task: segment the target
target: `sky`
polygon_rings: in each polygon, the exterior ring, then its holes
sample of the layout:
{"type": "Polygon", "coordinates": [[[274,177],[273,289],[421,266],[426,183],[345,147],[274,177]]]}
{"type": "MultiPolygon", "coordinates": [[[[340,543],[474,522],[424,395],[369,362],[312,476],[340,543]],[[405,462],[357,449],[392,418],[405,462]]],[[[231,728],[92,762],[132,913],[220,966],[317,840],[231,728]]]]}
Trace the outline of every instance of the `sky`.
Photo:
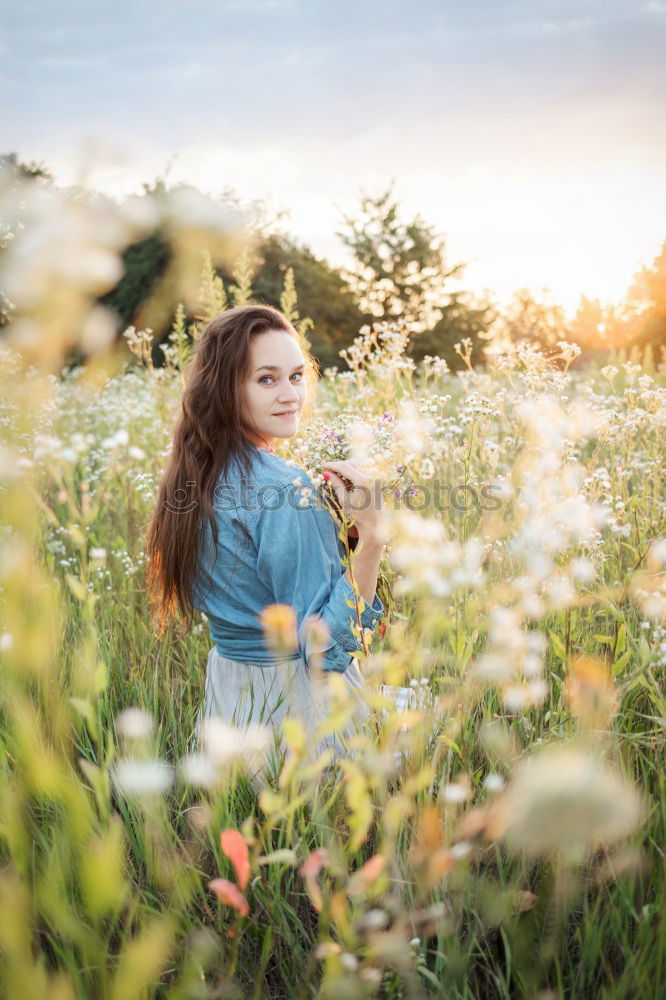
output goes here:
{"type": "Polygon", "coordinates": [[[264,199],[271,213],[288,210],[284,225],[295,238],[335,265],[347,263],[347,253],[336,232],[364,194],[379,195],[391,184],[406,221],[417,213],[446,238],[447,265],[466,263],[462,280],[450,285],[506,302],[515,287],[544,288],[572,314],[582,293],[612,303],[622,299],[641,264],[651,264],[666,236],[666,0],[411,0],[118,0],[113,4],[89,0],[22,0],[21,4],[0,0],[0,150],[47,163],[63,185],[81,181],[116,195],[133,192],[168,169],[168,181],[191,183],[214,195],[232,188],[242,200],[264,199]]]}

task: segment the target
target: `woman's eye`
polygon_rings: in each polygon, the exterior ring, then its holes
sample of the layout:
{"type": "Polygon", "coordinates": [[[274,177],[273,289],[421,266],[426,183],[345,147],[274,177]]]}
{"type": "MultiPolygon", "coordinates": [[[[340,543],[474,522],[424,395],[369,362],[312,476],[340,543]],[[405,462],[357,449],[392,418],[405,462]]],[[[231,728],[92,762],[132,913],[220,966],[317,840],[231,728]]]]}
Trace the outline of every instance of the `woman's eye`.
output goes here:
{"type": "MultiPolygon", "coordinates": [[[[295,378],[294,377],[300,381],[303,379],[303,373],[297,372],[292,374],[291,378],[295,378]]],[[[259,380],[259,384],[265,384],[263,379],[271,379],[272,376],[265,375],[267,376],[262,376],[259,380]]]]}

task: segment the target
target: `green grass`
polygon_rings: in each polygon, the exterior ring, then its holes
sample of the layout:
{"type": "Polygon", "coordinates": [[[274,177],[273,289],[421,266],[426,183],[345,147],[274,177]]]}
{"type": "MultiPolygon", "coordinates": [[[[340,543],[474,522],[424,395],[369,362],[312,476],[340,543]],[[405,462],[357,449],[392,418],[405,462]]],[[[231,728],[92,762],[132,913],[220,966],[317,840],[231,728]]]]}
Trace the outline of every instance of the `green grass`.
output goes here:
{"type": "MultiPolygon", "coordinates": [[[[58,449],[37,463],[33,484],[53,516],[26,503],[27,483],[8,480],[2,499],[3,519],[22,544],[3,570],[2,619],[13,640],[0,654],[3,673],[0,734],[0,993],[14,998],[383,997],[440,997],[452,1000],[553,997],[646,1000],[664,995],[666,925],[663,870],[665,831],[663,629],[645,613],[630,584],[644,572],[646,543],[663,535],[664,484],[656,478],[649,510],[639,485],[663,453],[663,430],[634,414],[654,412],[654,398],[639,402],[604,384],[596,372],[576,374],[566,390],[573,399],[592,378],[598,411],[616,408],[624,432],[577,444],[577,461],[588,477],[602,464],[609,471],[609,494],[624,501],[627,536],[604,530],[592,553],[599,573],[566,610],[547,604],[542,618],[520,623],[545,635],[546,698],[511,710],[500,685],[474,679],[474,666],[489,645],[492,608],[514,601],[513,581],[525,573],[524,557],[507,545],[521,530],[520,512],[512,500],[496,522],[474,515],[445,517],[450,539],[496,541],[503,557],[487,561],[485,584],[462,583],[444,597],[421,586],[396,596],[399,615],[361,668],[394,685],[424,676],[436,702],[403,734],[394,712],[381,717],[378,733],[368,731],[353,763],[327,777],[298,763],[271,796],[259,796],[238,768],[215,789],[202,791],[178,782],[166,795],[135,802],[114,791],[110,770],[121,752],[114,719],[125,707],[140,706],[154,717],[154,736],[135,752],[177,764],[191,749],[210,641],[204,621],[186,637],[171,630],[157,640],[146,603],[142,538],[179,388],[178,374],[158,381],[150,369],[106,387],[104,407],[83,398],[74,382],[62,385],[53,427],[63,443],[83,427],[92,437],[73,464],[58,449]],[[501,829],[491,835],[493,794],[482,783],[489,773],[510,781],[518,759],[565,740],[625,775],[645,798],[644,820],[632,835],[592,846],[576,863],[510,852],[501,829]],[[618,705],[609,722],[586,728],[565,687],[575,654],[582,652],[608,665],[618,705]],[[215,876],[235,881],[234,868],[220,849],[219,832],[227,827],[243,831],[252,861],[247,918],[217,900],[206,885],[215,876]],[[299,868],[312,851],[324,846],[330,859],[318,876],[324,903],[318,913],[299,868]],[[109,458],[98,443],[121,425],[145,456],[136,460],[122,447],[109,458]],[[386,859],[384,871],[357,894],[349,878],[377,853],[386,859]],[[441,800],[440,791],[466,774],[470,797],[457,806],[441,800]],[[437,877],[428,876],[427,858],[462,843],[437,877]],[[81,508],[82,480],[99,508],[88,524],[81,508]],[[87,553],[99,545],[107,549],[106,568],[90,568],[87,553]],[[402,769],[387,773],[381,766],[399,747],[404,750],[402,769]],[[460,821],[479,809],[478,833],[461,833],[460,821]],[[293,850],[292,860],[257,861],[265,855],[293,850]],[[433,804],[439,819],[429,833],[424,823],[433,804]],[[80,544],[67,531],[74,523],[82,533],[80,544]]],[[[514,477],[534,443],[512,410],[512,401],[553,390],[554,374],[515,369],[512,379],[492,372],[478,389],[500,416],[477,414],[461,379],[430,381],[365,377],[364,416],[372,420],[410,398],[451,397],[439,410],[427,450],[441,479],[514,477]],[[489,437],[498,442],[499,458],[484,447],[489,437]],[[447,438],[451,417],[461,426],[447,438]]],[[[345,380],[321,385],[321,415],[344,431],[360,403],[345,380]]],[[[584,548],[568,542],[557,551],[547,581],[584,548]]],[[[309,456],[319,455],[316,435],[305,433],[309,456]]],[[[405,459],[417,483],[420,458],[405,459]]],[[[384,570],[395,585],[396,570],[387,562],[384,570]]]]}

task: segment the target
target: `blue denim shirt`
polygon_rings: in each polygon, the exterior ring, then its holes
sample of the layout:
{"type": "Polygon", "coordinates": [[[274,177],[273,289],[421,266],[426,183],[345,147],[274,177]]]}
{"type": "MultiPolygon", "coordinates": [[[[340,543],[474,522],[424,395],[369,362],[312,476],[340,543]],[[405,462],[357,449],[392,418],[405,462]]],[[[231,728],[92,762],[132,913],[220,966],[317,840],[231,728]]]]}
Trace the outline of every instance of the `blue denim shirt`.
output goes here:
{"type": "MultiPolygon", "coordinates": [[[[345,552],[334,516],[326,509],[305,469],[269,452],[254,447],[250,477],[245,479],[235,458],[216,486],[213,505],[218,531],[218,551],[214,554],[209,520],[203,519],[204,545],[202,565],[210,573],[212,585],[207,584],[200,569],[193,591],[193,605],[207,615],[211,638],[221,655],[237,660],[262,665],[276,662],[265,642],[258,614],[268,605],[281,602],[295,609],[298,629],[298,647],[292,658],[302,657],[308,665],[313,646],[305,625],[314,615],[322,618],[330,635],[322,651],[323,669],[344,672],[361,642],[351,629],[356,620],[353,588],[345,578],[341,559],[345,552]],[[302,488],[311,490],[310,496],[303,496],[302,488]]],[[[359,617],[363,628],[374,628],[386,609],[376,595],[372,606],[366,604],[359,617]]]]}

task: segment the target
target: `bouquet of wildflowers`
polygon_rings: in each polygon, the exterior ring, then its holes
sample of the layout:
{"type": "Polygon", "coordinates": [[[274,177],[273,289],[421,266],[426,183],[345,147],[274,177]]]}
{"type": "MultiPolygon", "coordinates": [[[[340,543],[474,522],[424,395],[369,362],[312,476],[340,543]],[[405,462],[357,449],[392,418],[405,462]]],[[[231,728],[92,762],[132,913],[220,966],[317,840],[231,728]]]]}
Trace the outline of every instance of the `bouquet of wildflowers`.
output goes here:
{"type": "MultiPolygon", "coordinates": [[[[345,517],[333,488],[323,474],[323,463],[328,461],[347,460],[352,461],[367,474],[382,481],[385,502],[415,492],[414,480],[418,474],[417,456],[405,448],[405,427],[399,416],[389,410],[380,416],[367,412],[343,414],[334,425],[319,419],[314,419],[290,449],[295,461],[305,468],[319,492],[320,496],[340,526],[340,537],[348,554],[359,544],[357,527],[345,517]]],[[[380,565],[377,586],[377,593],[389,615],[395,612],[395,601],[390,583],[388,557],[385,552],[380,565]]],[[[380,636],[385,634],[386,626],[383,621],[380,625],[380,636]]]]}

